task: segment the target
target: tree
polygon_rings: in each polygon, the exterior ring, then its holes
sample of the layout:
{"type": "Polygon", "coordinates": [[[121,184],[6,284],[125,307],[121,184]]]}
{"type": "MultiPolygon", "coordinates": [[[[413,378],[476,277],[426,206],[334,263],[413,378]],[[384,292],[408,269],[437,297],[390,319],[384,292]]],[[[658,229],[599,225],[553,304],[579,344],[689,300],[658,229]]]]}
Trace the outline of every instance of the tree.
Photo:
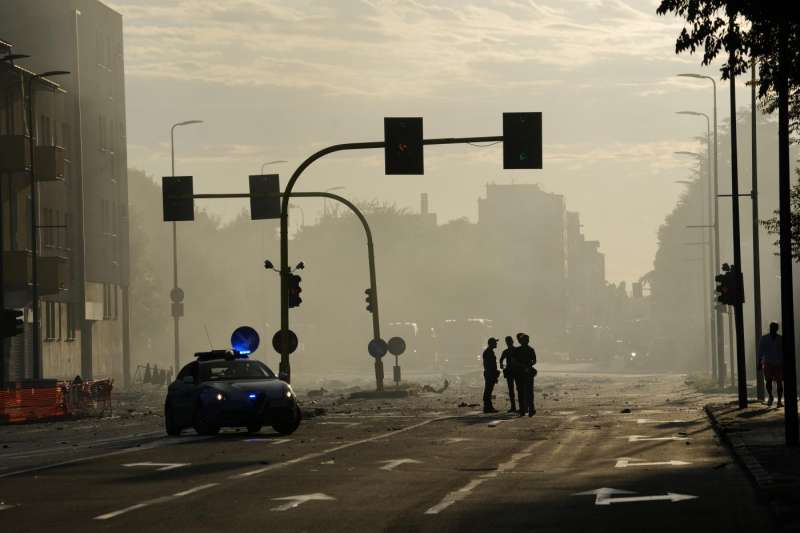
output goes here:
{"type": "MultiPolygon", "coordinates": [[[[791,223],[792,245],[792,256],[796,262],[800,262],[800,170],[796,170],[798,177],[798,182],[792,187],[791,196],[791,204],[792,210],[791,223]]],[[[766,227],[770,234],[779,235],[779,221],[777,210],[772,218],[762,221],[762,224],[766,227]]],[[[776,240],[776,245],[779,243],[776,240]]]]}

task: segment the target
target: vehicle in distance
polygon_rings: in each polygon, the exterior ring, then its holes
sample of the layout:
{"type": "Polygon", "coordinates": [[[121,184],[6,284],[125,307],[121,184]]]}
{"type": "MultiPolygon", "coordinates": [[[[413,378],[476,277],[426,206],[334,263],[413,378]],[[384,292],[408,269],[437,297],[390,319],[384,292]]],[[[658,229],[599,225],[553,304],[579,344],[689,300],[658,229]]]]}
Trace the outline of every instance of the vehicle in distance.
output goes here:
{"type": "Polygon", "coordinates": [[[165,428],[168,435],[177,436],[183,429],[191,427],[200,435],[215,435],[224,427],[246,427],[249,433],[258,433],[264,425],[271,425],[277,432],[287,435],[292,433],[298,428],[301,421],[301,412],[294,393],[289,384],[280,379],[263,363],[226,350],[195,353],[196,360],[186,365],[169,386],[165,404],[165,428]]]}

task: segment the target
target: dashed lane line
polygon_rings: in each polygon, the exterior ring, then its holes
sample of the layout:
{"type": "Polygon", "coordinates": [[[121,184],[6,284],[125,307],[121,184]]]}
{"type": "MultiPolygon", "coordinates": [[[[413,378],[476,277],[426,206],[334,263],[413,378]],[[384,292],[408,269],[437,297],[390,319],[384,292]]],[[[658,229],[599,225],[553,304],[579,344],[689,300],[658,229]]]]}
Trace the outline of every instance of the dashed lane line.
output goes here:
{"type": "MultiPolygon", "coordinates": [[[[424,426],[433,422],[456,418],[459,416],[448,416],[439,418],[426,420],[417,424],[357,441],[346,443],[318,452],[311,453],[286,461],[269,465],[261,468],[229,476],[229,480],[244,479],[270,471],[286,467],[313,459],[355,446],[383,439],[424,426]]],[[[182,492],[149,500],[94,517],[95,520],[108,520],[132,511],[159,504],[174,501],[174,499],[219,485],[222,483],[211,483],[182,492]]]]}
{"type": "Polygon", "coordinates": [[[483,474],[471,480],[463,487],[447,494],[439,503],[426,510],[424,514],[437,514],[459,501],[467,497],[476,488],[490,479],[498,477],[499,474],[514,469],[521,460],[529,456],[537,443],[533,443],[524,449],[522,452],[513,454],[511,460],[498,466],[497,470],[483,474]]]}
{"type": "Polygon", "coordinates": [[[144,508],[154,504],[165,503],[181,497],[185,496],[219,485],[219,483],[210,483],[167,496],[162,497],[135,504],[124,508],[94,517],[94,520],[108,520],[135,510],[144,508]]]}

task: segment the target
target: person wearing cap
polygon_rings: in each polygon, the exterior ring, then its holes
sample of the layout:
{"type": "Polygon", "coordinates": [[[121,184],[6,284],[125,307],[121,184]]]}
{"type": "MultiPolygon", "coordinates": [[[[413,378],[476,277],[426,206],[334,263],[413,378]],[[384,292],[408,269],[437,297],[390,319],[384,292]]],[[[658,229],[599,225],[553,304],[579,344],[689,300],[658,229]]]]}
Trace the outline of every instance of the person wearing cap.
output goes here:
{"type": "Polygon", "coordinates": [[[492,394],[494,387],[498,380],[499,374],[496,357],[494,351],[497,346],[498,342],[497,338],[492,337],[487,340],[487,346],[482,355],[484,375],[483,413],[494,413],[498,411],[492,406],[492,394]]]}

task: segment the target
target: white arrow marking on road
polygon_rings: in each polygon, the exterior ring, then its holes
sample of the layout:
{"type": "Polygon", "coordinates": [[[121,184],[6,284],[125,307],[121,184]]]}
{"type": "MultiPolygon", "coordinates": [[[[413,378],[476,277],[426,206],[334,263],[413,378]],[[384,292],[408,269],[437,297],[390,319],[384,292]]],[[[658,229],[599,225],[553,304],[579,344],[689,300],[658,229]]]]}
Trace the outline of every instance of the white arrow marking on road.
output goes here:
{"type": "Polygon", "coordinates": [[[278,498],[274,498],[275,501],[286,501],[289,503],[272,508],[271,511],[285,511],[296,508],[303,503],[310,501],[331,501],[336,499],[323,493],[313,493],[315,494],[298,495],[278,498]]]}
{"type": "Polygon", "coordinates": [[[636,420],[637,424],[653,424],[657,423],[668,424],[689,424],[689,421],[681,420],[670,420],[666,421],[650,419],[640,419],[642,418],[636,420]]]}
{"type": "Polygon", "coordinates": [[[674,460],[659,462],[639,462],[637,463],[631,462],[637,460],[634,458],[629,458],[626,457],[622,458],[618,458],[615,467],[620,468],[643,466],[683,466],[691,464],[690,462],[674,460]]]}
{"type": "Polygon", "coordinates": [[[632,503],[654,501],[666,501],[675,502],[688,500],[697,498],[697,496],[673,493],[669,493],[662,495],[636,496],[613,497],[614,494],[636,494],[634,492],[610,488],[601,488],[574,494],[575,495],[595,495],[595,505],[610,505],[616,503],[632,503]]]}
{"type": "Polygon", "coordinates": [[[139,463],[131,463],[120,465],[126,467],[154,467],[158,466],[157,471],[165,471],[174,469],[179,468],[184,466],[188,466],[192,463],[167,463],[145,462],[139,463]]]}
{"type": "Polygon", "coordinates": [[[683,440],[688,440],[688,437],[675,436],[667,437],[650,437],[642,435],[633,435],[626,437],[621,438],[627,438],[629,442],[654,441],[665,441],[674,440],[678,441],[683,440]]]}
{"type": "Polygon", "coordinates": [[[403,464],[421,463],[421,461],[416,460],[408,458],[404,458],[402,459],[397,459],[391,460],[379,461],[379,463],[385,463],[384,466],[380,467],[381,470],[391,471],[403,464]]]}

